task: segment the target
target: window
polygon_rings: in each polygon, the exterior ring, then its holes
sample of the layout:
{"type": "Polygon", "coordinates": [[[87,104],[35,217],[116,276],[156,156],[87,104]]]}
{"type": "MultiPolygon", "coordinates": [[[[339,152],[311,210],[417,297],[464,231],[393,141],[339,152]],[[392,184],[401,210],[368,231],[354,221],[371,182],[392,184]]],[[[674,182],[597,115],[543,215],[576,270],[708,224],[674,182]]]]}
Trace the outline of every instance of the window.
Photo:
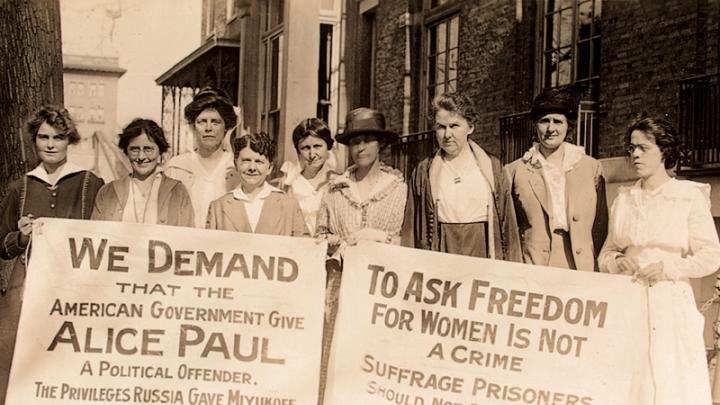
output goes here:
{"type": "Polygon", "coordinates": [[[263,20],[262,49],[263,67],[261,128],[269,134],[278,139],[281,128],[282,84],[284,60],[284,43],[283,26],[284,0],[265,0],[261,3],[263,20]]]}
{"type": "Polygon", "coordinates": [[[89,86],[89,96],[94,97],[98,96],[97,95],[97,87],[95,83],[91,83],[89,86]]]}
{"type": "Polygon", "coordinates": [[[330,24],[320,24],[319,64],[318,67],[318,90],[317,117],[321,118],[327,123],[329,118],[331,103],[331,85],[332,63],[332,54],[333,26],[330,24]]]}
{"type": "Polygon", "coordinates": [[[68,85],[68,90],[70,95],[75,95],[77,90],[76,87],[76,83],[72,81],[70,81],[68,85]]]}
{"type": "Polygon", "coordinates": [[[105,93],[105,86],[103,83],[99,83],[101,84],[98,84],[98,88],[97,93],[98,97],[104,97],[105,93]]]}
{"type": "Polygon", "coordinates": [[[264,14],[263,12],[264,20],[264,30],[267,31],[271,30],[275,28],[279,25],[283,23],[284,17],[284,0],[266,0],[263,2],[264,14]]]}
{"type": "Polygon", "coordinates": [[[91,107],[90,106],[89,111],[88,121],[93,122],[96,120],[96,109],[95,107],[91,107]]]}
{"type": "Polygon", "coordinates": [[[95,111],[96,115],[95,116],[96,122],[103,123],[104,121],[104,111],[103,107],[99,106],[97,106],[95,111]]]}
{"type": "Polygon", "coordinates": [[[426,67],[425,72],[426,94],[426,107],[429,108],[430,104],[435,96],[447,92],[452,92],[456,90],[457,86],[457,72],[459,37],[459,15],[456,14],[439,20],[427,26],[426,67]]]}
{"type": "Polygon", "coordinates": [[[543,17],[542,54],[541,67],[543,88],[575,84],[585,93],[593,93],[597,87],[599,78],[600,56],[600,34],[601,0],[546,0],[543,17]]]}
{"type": "Polygon", "coordinates": [[[282,77],[283,59],[283,35],[279,34],[266,41],[265,50],[265,59],[266,63],[265,78],[265,101],[263,117],[263,128],[270,134],[278,138],[280,130],[280,117],[282,94],[282,87],[280,82],[282,77]]]}
{"type": "Polygon", "coordinates": [[[78,83],[77,86],[77,95],[82,96],[84,95],[84,90],[85,88],[84,83],[78,83]]]}

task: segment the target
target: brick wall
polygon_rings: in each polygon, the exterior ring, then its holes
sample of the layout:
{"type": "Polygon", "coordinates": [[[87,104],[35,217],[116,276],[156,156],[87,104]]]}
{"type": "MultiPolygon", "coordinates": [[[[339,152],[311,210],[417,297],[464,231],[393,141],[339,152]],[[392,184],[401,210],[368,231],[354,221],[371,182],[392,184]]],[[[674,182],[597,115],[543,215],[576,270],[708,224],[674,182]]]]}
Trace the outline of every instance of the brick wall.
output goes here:
{"type": "MultiPolygon", "coordinates": [[[[601,64],[598,119],[599,157],[623,156],[622,135],[627,124],[636,113],[643,111],[656,115],[668,114],[672,122],[677,123],[678,81],[694,75],[717,72],[720,64],[720,0],[628,0],[622,1],[602,0],[601,64]]],[[[538,1],[522,0],[520,13],[515,0],[460,1],[460,45],[458,87],[475,101],[480,115],[473,138],[492,153],[499,153],[499,117],[529,110],[535,91],[536,48],[537,13],[538,1]]],[[[409,9],[408,1],[380,1],[377,12],[377,61],[375,75],[375,97],[377,107],[386,113],[391,128],[398,131],[402,128],[403,67],[405,54],[405,31],[398,19],[409,9]]],[[[423,31],[422,12],[415,14],[416,27],[414,31],[413,54],[412,128],[421,128],[424,114],[418,107],[423,88],[419,85],[420,66],[424,63],[418,37],[423,31]]]]}
{"type": "MultiPolygon", "coordinates": [[[[534,2],[526,2],[519,20],[516,11],[516,2],[512,0],[492,0],[481,2],[461,2],[460,12],[460,48],[458,64],[458,89],[469,95],[476,103],[480,116],[473,138],[484,146],[492,153],[499,154],[499,134],[498,119],[502,115],[528,109],[532,96],[534,68],[534,43],[526,38],[534,38],[534,2]]],[[[402,22],[402,15],[413,7],[405,1],[381,1],[376,12],[377,18],[376,64],[375,75],[375,106],[385,113],[391,130],[402,131],[402,114],[403,82],[406,32],[402,22]]],[[[412,69],[411,116],[410,131],[416,131],[424,126],[425,112],[419,111],[420,99],[425,89],[421,86],[420,71],[424,60],[419,37],[424,31],[422,13],[413,15],[415,21],[412,40],[412,69]]]]}
{"type": "MultiPolygon", "coordinates": [[[[697,68],[696,56],[704,53],[704,47],[698,47],[698,35],[697,1],[667,0],[662,2],[638,1],[603,1],[601,80],[600,89],[599,144],[600,158],[623,155],[622,137],[625,127],[634,115],[642,111],[655,115],[668,114],[672,122],[677,123],[678,80],[704,71],[697,68]]],[[[705,58],[709,63],[718,58],[705,58]]]]}
{"type": "Polygon", "coordinates": [[[397,0],[391,1],[380,1],[377,9],[375,81],[374,96],[376,108],[385,114],[387,127],[401,134],[403,121],[403,103],[404,85],[406,29],[404,25],[403,15],[408,11],[407,1],[397,0]]]}
{"type": "Polygon", "coordinates": [[[516,2],[507,0],[493,0],[480,2],[468,2],[463,5],[460,24],[459,90],[474,99],[479,115],[479,119],[472,137],[491,153],[500,155],[499,122],[500,116],[529,109],[529,102],[532,98],[533,68],[533,42],[526,39],[534,37],[534,7],[526,7],[520,17],[516,15],[516,2]]]}

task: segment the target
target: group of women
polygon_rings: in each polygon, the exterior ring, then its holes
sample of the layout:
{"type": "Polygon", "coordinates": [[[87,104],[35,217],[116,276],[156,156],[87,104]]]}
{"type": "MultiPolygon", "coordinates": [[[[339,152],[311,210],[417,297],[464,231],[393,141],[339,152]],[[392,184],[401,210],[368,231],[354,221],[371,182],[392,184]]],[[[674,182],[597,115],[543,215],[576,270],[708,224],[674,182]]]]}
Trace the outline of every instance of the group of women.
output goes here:
{"type": "Polygon", "coordinates": [[[0,214],[0,258],[17,261],[0,279],[4,294],[0,302],[0,381],[6,381],[13,349],[25,273],[23,256],[29,247],[33,221],[41,216],[184,226],[290,236],[310,236],[327,241],[329,257],[326,326],[324,357],[326,361],[337,305],[343,252],[361,239],[450,253],[586,271],[600,271],[630,276],[647,286],[650,348],[634,383],[634,403],[711,403],[702,336],[703,322],[694,302],[689,280],[711,274],[720,267],[720,245],[710,210],[708,185],[673,179],[668,173],[679,161],[680,141],[673,127],[663,119],[640,116],[628,128],[624,137],[630,160],[640,179],[632,186],[620,188],[609,217],[601,164],[572,143],[578,100],[569,89],[548,89],[534,100],[531,114],[537,130],[533,145],[521,158],[504,167],[471,138],[479,118],[471,100],[462,94],[442,94],[433,101],[430,118],[439,147],[437,153],[417,164],[407,184],[402,173],[382,163],[381,150],[399,137],[387,128],[382,112],[362,107],[348,113],[344,131],[334,138],[325,122],[314,117],[302,121],[291,134],[300,164],[286,163],[280,168],[281,177],[270,180],[278,150],[274,139],[265,133],[238,134],[233,106],[223,91],[209,87],[199,92],[184,111],[198,148],[162,163],[168,145],[161,128],[150,119],[135,119],[121,132],[119,146],[131,162],[133,174],[105,185],[96,176],[67,161],[67,147],[80,139],[66,109],[50,106],[39,108],[26,127],[42,163],[7,189],[0,214]],[[336,141],[347,146],[353,164],[340,174],[332,149],[336,141]],[[222,146],[226,132],[232,132],[229,151],[222,146]]]}

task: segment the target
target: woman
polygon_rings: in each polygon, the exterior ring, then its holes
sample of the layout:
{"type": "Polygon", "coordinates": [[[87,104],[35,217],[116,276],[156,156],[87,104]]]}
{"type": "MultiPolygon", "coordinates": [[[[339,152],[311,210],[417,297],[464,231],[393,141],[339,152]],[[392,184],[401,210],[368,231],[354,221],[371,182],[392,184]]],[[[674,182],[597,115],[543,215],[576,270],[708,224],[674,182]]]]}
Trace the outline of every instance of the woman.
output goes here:
{"type": "Polygon", "coordinates": [[[292,236],[310,236],[298,203],[293,197],[266,182],[267,177],[272,171],[277,149],[275,142],[268,134],[262,132],[237,137],[233,136],[232,145],[236,168],[239,174],[240,185],[231,192],[212,202],[208,211],[206,228],[273,235],[292,236]]]}
{"type": "Polygon", "coordinates": [[[286,190],[298,200],[307,226],[311,233],[315,231],[317,214],[323,196],[326,192],[330,176],[335,174],[336,161],[332,149],[334,142],[329,128],[323,120],[316,118],[309,118],[300,122],[294,129],[292,138],[299,160],[299,165],[289,162],[285,162],[280,170],[285,175],[279,181],[286,190]]]}
{"type": "Polygon", "coordinates": [[[367,108],[358,108],[347,114],[345,131],[337,137],[338,142],[349,146],[349,151],[354,163],[342,176],[331,179],[328,191],[323,198],[318,215],[316,237],[329,240],[330,253],[341,252],[346,244],[354,244],[359,240],[368,240],[386,243],[399,244],[405,206],[407,188],[400,172],[381,163],[380,152],[383,147],[397,140],[397,135],[385,129],[385,117],[380,112],[367,108]]]}
{"type": "Polygon", "coordinates": [[[92,219],[152,224],[159,224],[194,227],[194,214],[189,195],[183,184],[164,175],[159,169],[162,157],[169,147],[162,129],[153,120],[137,118],[124,128],[119,140],[119,147],[129,158],[133,172],[130,176],[116,180],[102,187],[96,198],[92,219]]]}
{"type": "Polygon", "coordinates": [[[577,115],[577,97],[571,90],[564,88],[547,89],[535,98],[530,114],[536,126],[536,141],[524,156],[508,165],[507,169],[512,191],[522,246],[523,261],[530,264],[588,271],[597,270],[596,258],[607,234],[607,204],[605,192],[605,183],[600,162],[586,155],[584,148],[570,143],[577,115]]]}
{"type": "Polygon", "coordinates": [[[18,259],[10,263],[3,273],[2,282],[4,296],[0,298],[0,403],[4,403],[21,304],[25,276],[24,255],[30,242],[33,222],[38,217],[49,217],[79,219],[89,219],[96,194],[104,182],[91,173],[67,161],[67,145],[78,143],[80,138],[75,126],[66,109],[46,104],[33,114],[27,124],[27,130],[41,163],[21,178],[10,184],[0,210],[0,257],[5,260],[18,259]]]}
{"type": "Polygon", "coordinates": [[[432,105],[432,120],[440,149],[435,155],[420,162],[413,172],[411,178],[404,233],[404,243],[413,247],[462,255],[520,262],[520,252],[515,213],[500,161],[489,155],[468,136],[474,132],[477,117],[474,106],[468,97],[454,93],[446,93],[435,98],[432,105]]]}
{"type": "MultiPolygon", "coordinates": [[[[327,240],[329,245],[329,255],[335,259],[341,259],[346,245],[353,245],[360,240],[367,240],[384,243],[399,244],[407,193],[407,187],[400,172],[381,163],[380,158],[380,150],[397,139],[397,135],[385,129],[385,116],[378,111],[367,108],[359,108],[347,113],[345,132],[337,136],[337,141],[348,146],[350,155],[354,163],[343,175],[333,178],[322,201],[317,221],[316,238],[327,240]]],[[[326,304],[321,371],[322,376],[321,381],[325,381],[325,377],[337,311],[341,276],[338,260],[329,260],[327,267],[326,304]]]]}
{"type": "Polygon", "coordinates": [[[210,202],[220,197],[235,187],[237,183],[234,173],[233,153],[221,149],[227,131],[235,128],[237,121],[237,117],[232,103],[225,92],[213,87],[206,87],[195,95],[192,102],[185,107],[185,117],[195,138],[196,150],[178,155],[170,159],[165,170],[167,176],[181,181],[189,192],[194,210],[195,227],[203,228],[210,202]]]}
{"type": "Polygon", "coordinates": [[[710,404],[711,400],[703,334],[704,318],[697,310],[689,279],[713,274],[720,266],[720,244],[710,210],[710,185],[670,178],[667,171],[676,165],[680,156],[679,138],[673,127],[663,119],[640,117],[627,128],[625,139],[630,160],[640,179],[634,185],[621,188],[611,210],[609,234],[599,257],[600,271],[631,276],[645,284],[647,293],[649,346],[647,354],[642,354],[636,381],[632,381],[633,396],[628,403],[639,404],[710,404]]]}

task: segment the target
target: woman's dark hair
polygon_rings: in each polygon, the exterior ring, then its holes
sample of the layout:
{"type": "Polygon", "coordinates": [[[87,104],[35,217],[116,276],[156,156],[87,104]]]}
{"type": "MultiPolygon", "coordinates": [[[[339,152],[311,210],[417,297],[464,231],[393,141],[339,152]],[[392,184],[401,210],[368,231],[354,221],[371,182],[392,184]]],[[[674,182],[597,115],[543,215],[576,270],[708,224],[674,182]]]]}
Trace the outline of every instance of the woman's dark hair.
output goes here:
{"type": "Polygon", "coordinates": [[[236,136],[234,133],[231,138],[231,143],[235,160],[237,160],[240,151],[246,147],[248,147],[255,152],[266,157],[272,165],[277,155],[277,145],[274,139],[268,134],[264,132],[260,132],[258,133],[247,134],[236,136]]]}
{"type": "Polygon", "coordinates": [[[664,165],[666,169],[670,169],[676,166],[682,157],[682,144],[677,132],[673,126],[666,120],[662,118],[650,117],[645,113],[641,113],[629,124],[626,130],[624,139],[626,147],[630,145],[632,133],[637,130],[643,133],[648,137],[654,139],[655,143],[661,151],[664,161],[664,165]]]}
{"type": "Polygon", "coordinates": [[[184,111],[186,120],[190,125],[194,124],[196,118],[204,111],[208,109],[214,109],[219,113],[223,120],[227,131],[236,125],[237,119],[232,103],[227,94],[223,90],[213,87],[204,87],[193,97],[193,101],[185,107],[184,111]]]}
{"type": "Polygon", "coordinates": [[[27,122],[26,129],[34,144],[40,127],[44,122],[53,127],[58,133],[66,136],[70,144],[75,144],[81,139],[77,130],[75,124],[66,108],[48,104],[44,105],[34,112],[27,122]]]}
{"type": "Polygon", "coordinates": [[[432,103],[431,113],[429,117],[429,122],[434,123],[435,116],[440,109],[443,109],[449,112],[458,114],[464,118],[473,127],[478,121],[478,116],[474,104],[470,98],[463,94],[452,92],[437,95],[433,100],[432,103]]]}
{"type": "Polygon", "coordinates": [[[313,136],[322,139],[326,144],[328,149],[332,149],[334,142],[330,129],[322,119],[316,118],[308,118],[301,121],[295,128],[292,134],[292,138],[296,151],[299,151],[299,143],[301,141],[309,136],[313,136]]]}
{"type": "MultiPolygon", "coordinates": [[[[579,100],[577,93],[571,87],[560,87],[556,88],[548,88],[535,97],[532,104],[530,115],[532,120],[536,123],[544,116],[548,114],[560,114],[564,115],[567,121],[568,125],[565,141],[572,142],[577,120],[577,111],[579,100]]],[[[533,141],[537,141],[537,132],[533,131],[534,137],[533,141]]]]}
{"type": "Polygon", "coordinates": [[[163,129],[154,121],[150,119],[135,118],[125,127],[120,135],[118,146],[126,155],[130,141],[144,133],[145,133],[150,140],[157,144],[158,147],[161,154],[165,153],[169,148],[169,145],[165,137],[163,129]]]}

